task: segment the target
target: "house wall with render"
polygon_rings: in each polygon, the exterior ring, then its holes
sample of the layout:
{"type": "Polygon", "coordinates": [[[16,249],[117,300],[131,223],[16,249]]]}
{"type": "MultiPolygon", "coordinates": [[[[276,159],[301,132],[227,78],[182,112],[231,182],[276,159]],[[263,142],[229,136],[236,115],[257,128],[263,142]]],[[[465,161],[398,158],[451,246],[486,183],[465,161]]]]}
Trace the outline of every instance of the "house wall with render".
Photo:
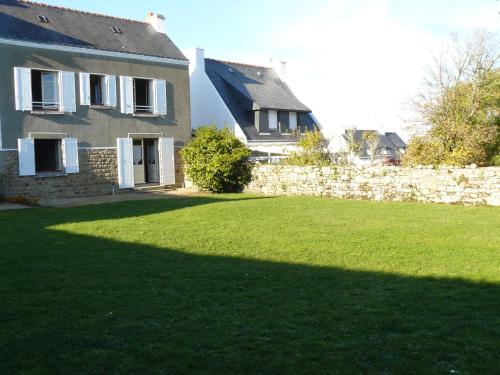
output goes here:
{"type": "Polygon", "coordinates": [[[68,137],[77,138],[80,147],[116,147],[116,138],[127,137],[129,133],[163,133],[164,137],[174,138],[177,146],[183,146],[191,136],[190,117],[189,74],[187,66],[175,65],[137,60],[58,51],[8,45],[1,45],[0,62],[0,110],[2,149],[13,149],[17,147],[17,139],[25,137],[31,132],[67,133],[68,137]],[[29,112],[15,111],[14,67],[22,67],[75,72],[77,111],[71,114],[36,115],[29,112]],[[119,108],[120,98],[119,76],[127,76],[164,79],[167,83],[167,109],[168,113],[166,117],[139,117],[121,113],[119,108]],[[79,99],[79,72],[117,75],[117,88],[118,104],[117,108],[99,109],[82,106],[79,99]]]}
{"type": "Polygon", "coordinates": [[[413,168],[372,166],[366,167],[311,167],[256,165],[253,171],[253,177],[251,182],[246,188],[245,192],[267,195],[296,195],[323,196],[350,199],[432,202],[437,203],[485,205],[500,206],[500,167],[474,168],[458,168],[444,167],[437,169],[430,167],[413,168]]]}

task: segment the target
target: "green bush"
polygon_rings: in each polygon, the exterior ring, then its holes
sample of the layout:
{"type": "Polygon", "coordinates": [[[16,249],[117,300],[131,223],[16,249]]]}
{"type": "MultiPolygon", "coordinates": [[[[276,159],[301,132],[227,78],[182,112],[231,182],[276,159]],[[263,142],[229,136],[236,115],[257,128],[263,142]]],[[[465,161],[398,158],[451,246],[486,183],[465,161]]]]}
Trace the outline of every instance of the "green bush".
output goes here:
{"type": "Polygon", "coordinates": [[[326,147],[326,142],[320,130],[316,130],[314,131],[308,131],[297,135],[298,139],[297,145],[300,150],[291,153],[289,158],[285,159],[286,164],[302,166],[327,166],[331,164],[331,156],[326,147]]]}
{"type": "Polygon", "coordinates": [[[182,151],[182,155],[186,165],[186,174],[199,188],[217,192],[239,192],[251,180],[251,172],[252,166],[248,159],[252,152],[239,140],[234,135],[229,129],[218,130],[215,126],[208,126],[197,129],[193,138],[182,151]]]}

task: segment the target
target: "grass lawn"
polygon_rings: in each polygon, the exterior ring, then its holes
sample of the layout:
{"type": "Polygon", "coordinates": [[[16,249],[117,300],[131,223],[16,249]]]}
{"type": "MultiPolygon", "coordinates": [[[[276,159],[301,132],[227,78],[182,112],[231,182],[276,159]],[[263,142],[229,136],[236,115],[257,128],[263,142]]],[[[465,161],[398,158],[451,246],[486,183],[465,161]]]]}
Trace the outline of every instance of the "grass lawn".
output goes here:
{"type": "Polygon", "coordinates": [[[491,374],[500,372],[500,208],[470,207],[408,203],[381,203],[298,197],[266,198],[243,195],[216,196],[120,203],[67,209],[33,209],[0,213],[0,373],[47,374],[68,373],[123,374],[193,374],[336,374],[382,373],[387,374],[491,374]]]}

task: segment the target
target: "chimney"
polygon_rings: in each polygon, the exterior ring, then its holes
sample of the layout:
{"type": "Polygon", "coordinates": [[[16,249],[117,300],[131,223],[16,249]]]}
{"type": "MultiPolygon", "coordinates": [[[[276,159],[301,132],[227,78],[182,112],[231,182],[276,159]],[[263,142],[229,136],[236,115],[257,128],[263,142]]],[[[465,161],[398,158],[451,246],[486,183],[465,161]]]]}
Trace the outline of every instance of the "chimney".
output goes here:
{"type": "Polygon", "coordinates": [[[145,22],[150,24],[157,32],[166,34],[166,20],[164,16],[160,14],[156,14],[152,12],[149,12],[144,20],[145,22]]]}
{"type": "Polygon", "coordinates": [[[198,69],[203,72],[205,71],[205,62],[204,49],[200,47],[197,47],[195,50],[194,63],[194,69],[198,70],[198,69]]]}
{"type": "Polygon", "coordinates": [[[283,61],[275,61],[271,58],[271,65],[272,67],[276,72],[281,80],[285,82],[287,81],[287,62],[283,61]]]}

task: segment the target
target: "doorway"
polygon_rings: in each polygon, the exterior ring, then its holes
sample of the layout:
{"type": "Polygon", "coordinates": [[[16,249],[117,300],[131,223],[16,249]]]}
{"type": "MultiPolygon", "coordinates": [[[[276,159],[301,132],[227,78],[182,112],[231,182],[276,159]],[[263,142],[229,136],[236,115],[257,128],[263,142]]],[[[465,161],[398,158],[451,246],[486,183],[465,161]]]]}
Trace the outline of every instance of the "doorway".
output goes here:
{"type": "Polygon", "coordinates": [[[158,161],[159,157],[158,148],[158,139],[133,139],[133,157],[134,179],[134,185],[149,183],[159,183],[159,165],[158,161]]]}

